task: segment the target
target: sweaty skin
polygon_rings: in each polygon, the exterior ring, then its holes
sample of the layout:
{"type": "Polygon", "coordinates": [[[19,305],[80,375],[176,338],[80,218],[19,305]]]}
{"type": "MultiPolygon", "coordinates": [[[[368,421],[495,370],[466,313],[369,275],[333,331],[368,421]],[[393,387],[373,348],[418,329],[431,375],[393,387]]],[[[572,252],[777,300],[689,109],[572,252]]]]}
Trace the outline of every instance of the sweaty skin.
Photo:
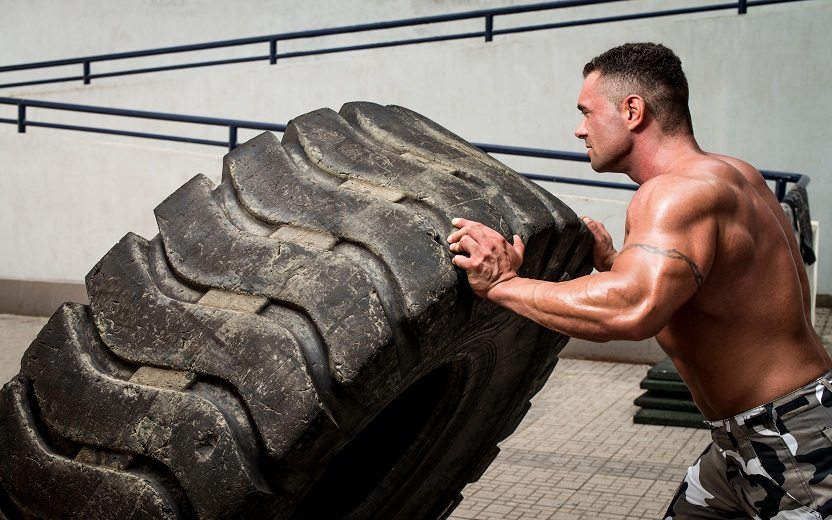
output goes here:
{"type": "Polygon", "coordinates": [[[598,274],[558,283],[518,277],[517,270],[522,263],[524,247],[519,235],[509,244],[499,233],[476,222],[459,218],[452,221],[457,230],[448,238],[455,265],[465,270],[475,293],[547,327],[573,337],[597,341],[617,339],[640,340],[655,336],[662,349],[670,356],[706,419],[724,419],[791,392],[832,369],[832,363],[810,322],[807,276],[789,222],[758,170],[738,159],[702,152],[691,134],[667,135],[647,109],[641,96],[631,95],[617,105],[606,98],[597,71],[586,77],[577,105],[585,116],[575,135],[585,141],[594,170],[623,172],[641,185],[627,209],[624,246],[617,252],[605,227],[585,216],[584,221],[595,238],[593,261],[598,274]]]}

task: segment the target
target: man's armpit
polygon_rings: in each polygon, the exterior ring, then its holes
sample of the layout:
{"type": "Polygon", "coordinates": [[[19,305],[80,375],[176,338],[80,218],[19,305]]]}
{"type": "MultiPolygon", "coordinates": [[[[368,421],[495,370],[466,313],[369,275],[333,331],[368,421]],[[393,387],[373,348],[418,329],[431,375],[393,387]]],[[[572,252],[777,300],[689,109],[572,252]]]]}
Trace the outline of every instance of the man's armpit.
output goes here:
{"type": "Polygon", "coordinates": [[[684,261],[687,264],[694,278],[697,288],[701,288],[703,284],[704,279],[699,268],[691,258],[675,249],[668,250],[647,244],[636,243],[627,245],[622,249],[622,253],[628,249],[634,248],[638,248],[653,254],[664,256],[668,258],[684,261]]]}

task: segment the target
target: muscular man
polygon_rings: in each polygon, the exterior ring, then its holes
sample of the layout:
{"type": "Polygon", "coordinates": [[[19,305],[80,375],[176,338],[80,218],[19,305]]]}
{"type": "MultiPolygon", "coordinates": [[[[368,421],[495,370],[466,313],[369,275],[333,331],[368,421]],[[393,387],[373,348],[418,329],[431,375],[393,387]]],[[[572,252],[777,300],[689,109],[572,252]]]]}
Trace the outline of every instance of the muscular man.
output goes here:
{"type": "Polygon", "coordinates": [[[601,54],[586,65],[577,107],[584,117],[575,134],[584,141],[594,170],[624,173],[640,185],[627,210],[624,246],[616,252],[605,226],[586,217],[584,221],[594,236],[593,262],[598,274],[558,283],[518,277],[525,247],[518,235],[510,245],[500,234],[478,223],[460,218],[452,222],[458,229],[448,238],[455,265],[465,270],[476,294],[566,335],[595,341],[656,339],[675,365],[713,431],[713,442],[689,471],[665,517],[670,518],[823,518],[832,513],[832,362],[810,323],[807,278],[789,222],[759,172],[741,160],[702,151],[694,138],[688,106],[688,86],[678,57],[661,44],[626,44],[601,54]]]}

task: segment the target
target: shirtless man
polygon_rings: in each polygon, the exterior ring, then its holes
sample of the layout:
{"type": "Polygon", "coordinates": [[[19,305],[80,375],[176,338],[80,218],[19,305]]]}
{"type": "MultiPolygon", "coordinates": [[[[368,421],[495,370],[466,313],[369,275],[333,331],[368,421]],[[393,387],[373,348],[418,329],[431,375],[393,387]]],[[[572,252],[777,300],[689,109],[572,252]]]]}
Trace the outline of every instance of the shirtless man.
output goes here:
{"type": "Polygon", "coordinates": [[[678,57],[663,45],[626,44],[601,54],[587,64],[577,106],[584,118],[574,134],[585,142],[593,170],[624,173],[640,185],[627,210],[624,246],[617,252],[605,227],[585,216],[584,221],[594,236],[593,261],[598,274],[558,283],[518,277],[525,247],[516,234],[511,245],[496,231],[470,220],[454,219],[456,230],[448,239],[456,266],[465,270],[474,293],[565,335],[596,341],[656,339],[674,363],[712,429],[713,442],[689,470],[666,514],[666,518],[822,518],[832,514],[832,364],[810,322],[807,278],[789,222],[758,170],[739,160],[702,151],[694,139],[688,105],[688,86],[678,57]]]}

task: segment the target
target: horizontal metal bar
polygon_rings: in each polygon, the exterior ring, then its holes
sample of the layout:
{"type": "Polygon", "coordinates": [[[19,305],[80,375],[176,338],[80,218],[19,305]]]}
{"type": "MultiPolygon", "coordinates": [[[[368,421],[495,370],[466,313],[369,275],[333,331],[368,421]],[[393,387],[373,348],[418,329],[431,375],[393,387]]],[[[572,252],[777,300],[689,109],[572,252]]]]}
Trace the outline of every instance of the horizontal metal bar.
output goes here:
{"type": "Polygon", "coordinates": [[[747,7],[759,6],[763,6],[777,4],[797,2],[803,0],[747,0],[747,7]]]}
{"type": "MultiPolygon", "coordinates": [[[[552,182],[593,187],[620,189],[630,190],[634,191],[639,188],[639,184],[629,183],[619,183],[572,178],[533,173],[522,173],[520,174],[532,180],[552,182]]],[[[785,190],[781,188],[782,183],[791,182],[804,186],[808,185],[810,181],[810,177],[806,175],[786,173],[781,173],[767,172],[764,176],[767,180],[772,180],[778,183],[776,192],[780,200],[785,193],[785,190]]]]}
{"type": "MultiPolygon", "coordinates": [[[[616,2],[625,0],[564,0],[517,6],[512,6],[430,16],[370,23],[321,29],[292,32],[271,36],[283,40],[318,37],[398,28],[482,18],[489,16],[497,16],[556,9],[595,5],[616,2]]],[[[257,37],[259,41],[270,37],[257,37]]]]}
{"type": "Polygon", "coordinates": [[[167,47],[73,58],[12,65],[0,67],[0,72],[4,72],[70,65],[86,62],[96,62],[211,49],[255,44],[265,42],[335,35],[405,27],[479,18],[489,15],[495,16],[556,9],[618,2],[624,0],[563,0],[520,6],[513,6],[439,15],[320,29],[291,32],[178,46],[167,47]]]}
{"type": "Polygon", "coordinates": [[[0,88],[10,88],[26,86],[64,82],[76,81],[85,79],[83,75],[79,75],[77,76],[68,76],[57,78],[45,79],[11,83],[0,84],[0,88]]]}
{"type": "MultiPolygon", "coordinates": [[[[584,153],[552,150],[501,145],[477,143],[470,143],[488,153],[552,159],[565,160],[579,162],[590,162],[588,155],[584,153]]],[[[783,172],[771,170],[759,170],[766,180],[784,180],[788,182],[801,183],[808,184],[809,177],[807,175],[791,172],[783,172]]]]}
{"type": "Polygon", "coordinates": [[[209,66],[224,65],[265,60],[269,59],[268,55],[263,56],[257,56],[198,62],[138,69],[123,70],[90,75],[91,79],[114,77],[120,76],[158,72],[183,69],[198,68],[209,66]]]}
{"type": "MultiPolygon", "coordinates": [[[[297,51],[277,54],[276,58],[281,59],[351,51],[373,49],[445,41],[474,38],[479,38],[483,36],[483,32],[466,33],[383,42],[320,49],[307,51],[297,51]]],[[[94,74],[88,75],[89,79],[96,79],[157,72],[250,62],[270,60],[270,55],[255,56],[189,63],[140,69],[133,69],[94,74]]],[[[53,80],[35,80],[22,83],[0,84],[0,88],[7,87],[15,87],[84,79],[84,75],[53,80]]]]}
{"type": "MultiPolygon", "coordinates": [[[[275,54],[275,58],[280,59],[361,50],[426,43],[471,38],[478,38],[482,36],[483,32],[474,32],[449,35],[384,42],[336,47],[304,51],[295,51],[275,54]]],[[[133,74],[147,73],[208,66],[233,64],[247,62],[271,60],[271,55],[255,56],[184,64],[106,73],[90,75],[91,79],[102,78],[133,74]]]]}
{"type": "Polygon", "coordinates": [[[88,132],[93,133],[114,135],[161,140],[213,146],[217,146],[228,147],[228,141],[220,141],[159,134],[110,129],[52,123],[26,121],[27,128],[31,126],[55,129],[88,132]]]}
{"type": "MultiPolygon", "coordinates": [[[[478,18],[492,17],[538,11],[594,5],[614,2],[619,0],[604,0],[600,1],[565,1],[487,9],[468,12],[401,20],[335,28],[335,32],[329,32],[334,29],[326,29],[311,31],[303,31],[281,35],[275,35],[282,39],[301,38],[337,34],[357,32],[417,25],[421,25],[478,18]]],[[[778,3],[801,0],[758,0],[761,6],[767,3],[778,3]]],[[[736,8],[736,2],[731,6],[736,8]]]]}
{"type": "Polygon", "coordinates": [[[629,183],[618,183],[603,181],[597,181],[584,179],[561,177],[557,176],[529,173],[521,173],[523,176],[532,180],[552,182],[575,185],[580,185],[592,187],[596,187],[629,190],[634,191],[638,189],[640,185],[629,183]]]}
{"type": "Polygon", "coordinates": [[[0,97],[0,104],[15,105],[24,105],[29,107],[89,113],[146,119],[170,121],[218,126],[236,126],[241,128],[267,130],[283,132],[287,125],[272,123],[207,117],[168,113],[123,109],[117,109],[94,106],[20,99],[4,97],[0,97]]]}
{"type": "Polygon", "coordinates": [[[583,153],[551,150],[535,148],[529,148],[490,144],[474,143],[470,143],[488,153],[492,153],[510,155],[566,160],[582,162],[589,162],[590,160],[587,154],[583,153]]]}
{"type": "Polygon", "coordinates": [[[808,185],[808,176],[801,174],[790,172],[783,172],[767,170],[760,170],[761,173],[766,180],[784,180],[788,182],[792,182],[799,183],[805,181],[808,185]]]}
{"type": "MultiPolygon", "coordinates": [[[[360,45],[349,45],[341,47],[332,47],[307,51],[295,51],[275,55],[275,59],[291,58],[360,50],[375,49],[408,45],[482,37],[483,32],[475,32],[438,36],[366,44],[360,45]]],[[[122,70],[88,75],[89,79],[112,78],[116,77],[184,69],[189,69],[258,61],[272,60],[271,56],[267,54],[260,56],[250,56],[239,58],[231,58],[223,60],[202,61],[137,69],[122,70]]],[[[81,80],[85,76],[72,76],[58,79],[35,80],[17,83],[0,84],[0,88],[7,87],[17,87],[81,80]]]]}
{"type": "Polygon", "coordinates": [[[736,3],[729,4],[717,4],[709,6],[676,9],[670,10],[639,13],[562,22],[533,25],[494,30],[494,35],[512,34],[516,33],[537,31],[588,25],[618,22],[669,16],[698,13],[729,9],[736,9],[736,3]]]}
{"type": "MultiPolygon", "coordinates": [[[[309,56],[352,51],[373,49],[454,40],[476,38],[482,37],[484,32],[475,32],[391,41],[366,44],[361,44],[304,51],[295,51],[275,55],[275,59],[280,59],[309,56]]],[[[123,70],[89,75],[88,79],[96,79],[176,70],[270,60],[273,58],[269,55],[259,55],[255,56],[198,62],[138,69],[123,70]]],[[[0,84],[0,88],[26,86],[67,81],[83,80],[86,76],[76,76],[46,80],[34,80],[26,82],[4,84],[0,84]]]]}
{"type": "Polygon", "coordinates": [[[304,51],[296,51],[278,54],[278,58],[287,58],[317,55],[340,52],[373,49],[398,46],[454,40],[474,38],[481,38],[484,34],[483,30],[478,32],[474,32],[428,37],[365,44],[361,44],[304,51]]]}

